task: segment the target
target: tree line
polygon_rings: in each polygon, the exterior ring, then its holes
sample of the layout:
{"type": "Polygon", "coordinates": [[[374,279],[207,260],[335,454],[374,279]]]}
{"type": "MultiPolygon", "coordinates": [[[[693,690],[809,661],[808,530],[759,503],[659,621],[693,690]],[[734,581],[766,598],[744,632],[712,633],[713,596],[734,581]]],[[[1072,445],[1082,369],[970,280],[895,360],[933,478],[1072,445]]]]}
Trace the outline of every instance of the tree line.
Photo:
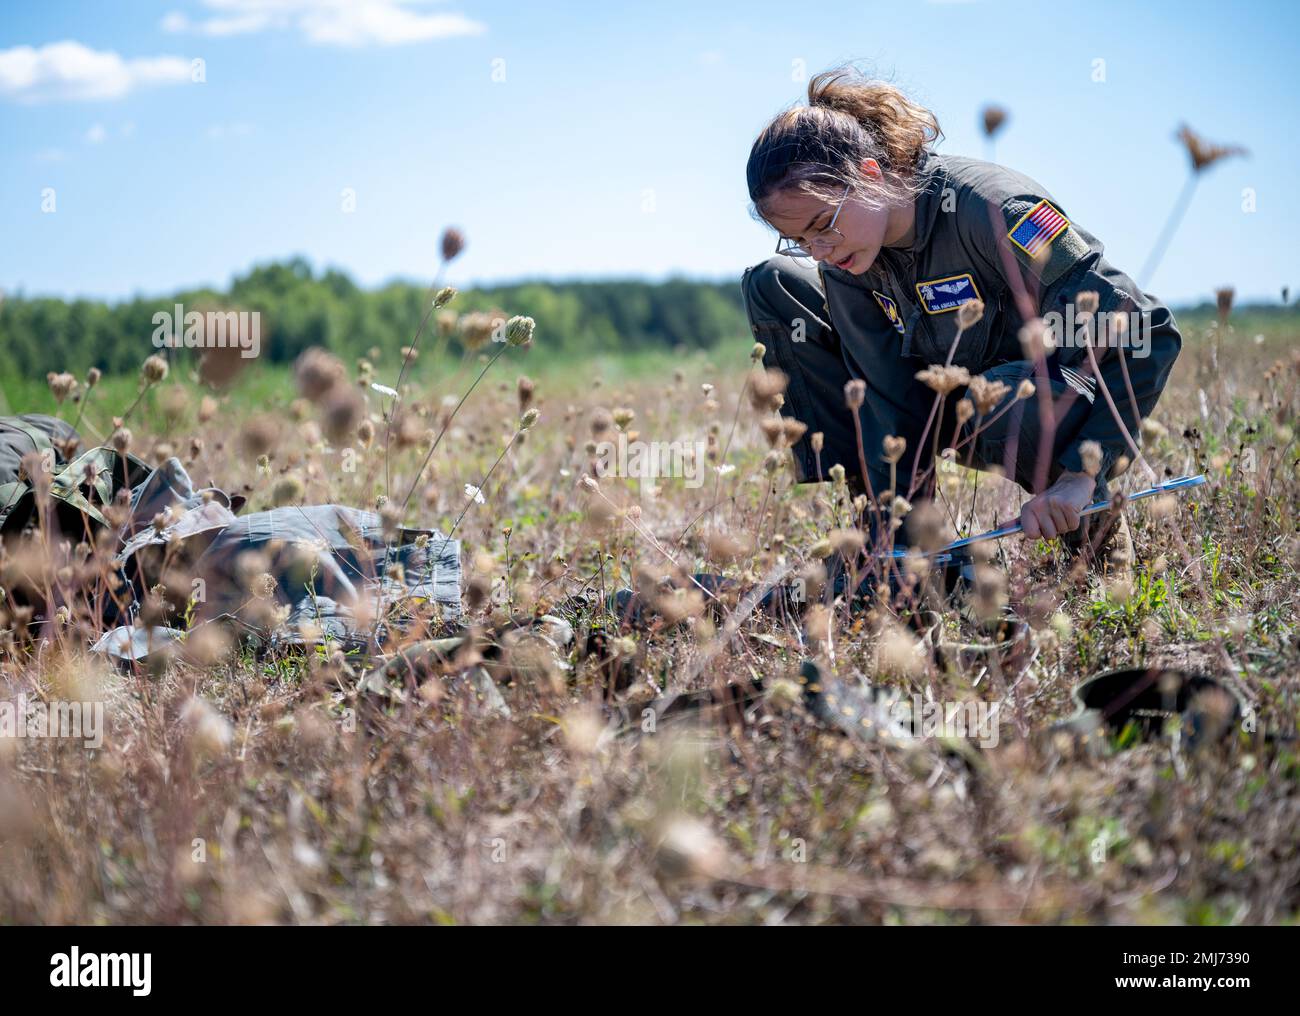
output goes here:
{"type": "MultiPolygon", "coordinates": [[[[345,357],[364,357],[377,348],[386,360],[410,343],[433,298],[428,286],[397,281],[376,289],[362,289],[345,273],[332,268],[317,272],[304,257],[260,265],[233,280],[227,292],[199,288],[164,297],[138,297],[118,302],[9,295],[0,302],[0,376],[42,378],[49,372],[69,371],[80,376],[93,366],[108,374],[134,373],[155,348],[158,312],[173,314],[178,303],[189,311],[246,311],[260,314],[260,357],[272,363],[290,363],[306,348],[319,345],[345,357]]],[[[449,307],[431,316],[428,331],[446,330],[446,346],[456,353],[466,348],[457,320],[474,312],[527,315],[535,319],[539,354],[613,353],[654,348],[708,348],[750,336],[738,279],[713,282],[675,278],[656,283],[637,280],[571,281],[531,281],[463,290],[449,307]]],[[[1282,305],[1238,308],[1232,319],[1248,329],[1295,321],[1296,305],[1282,305]]],[[[1176,311],[1185,334],[1215,317],[1214,303],[1176,311]]]]}
{"type": "MultiPolygon", "coordinates": [[[[346,274],[333,268],[317,272],[305,258],[260,265],[234,280],[227,291],[195,289],[164,297],[138,297],[118,302],[9,295],[0,304],[0,373],[39,378],[51,371],[81,374],[93,366],[108,374],[131,373],[155,350],[158,312],[173,313],[177,303],[189,311],[248,311],[260,314],[261,357],[273,363],[292,362],[306,347],[322,346],[344,356],[365,356],[374,348],[391,355],[410,343],[433,298],[427,286],[397,281],[376,289],[362,289],[346,274]]],[[[549,282],[531,281],[461,290],[450,306],[430,319],[428,330],[445,329],[451,349],[461,348],[457,318],[474,311],[529,315],[537,321],[538,346],[558,353],[605,352],[662,347],[706,348],[749,335],[739,282],[707,282],[673,278],[659,283],[631,280],[549,282]]]]}

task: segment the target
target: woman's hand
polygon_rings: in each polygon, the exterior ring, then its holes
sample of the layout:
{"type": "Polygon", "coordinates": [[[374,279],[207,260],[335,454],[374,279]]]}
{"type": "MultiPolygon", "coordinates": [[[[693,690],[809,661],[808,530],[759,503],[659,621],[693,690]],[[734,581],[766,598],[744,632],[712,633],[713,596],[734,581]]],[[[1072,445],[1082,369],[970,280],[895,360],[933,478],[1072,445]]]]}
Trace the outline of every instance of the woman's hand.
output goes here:
{"type": "Polygon", "coordinates": [[[1081,519],[1079,512],[1090,503],[1095,487],[1095,478],[1087,473],[1066,472],[1051,487],[1027,501],[1022,507],[1020,519],[1025,537],[1031,539],[1043,538],[1051,539],[1073,531],[1079,527],[1081,519]]]}

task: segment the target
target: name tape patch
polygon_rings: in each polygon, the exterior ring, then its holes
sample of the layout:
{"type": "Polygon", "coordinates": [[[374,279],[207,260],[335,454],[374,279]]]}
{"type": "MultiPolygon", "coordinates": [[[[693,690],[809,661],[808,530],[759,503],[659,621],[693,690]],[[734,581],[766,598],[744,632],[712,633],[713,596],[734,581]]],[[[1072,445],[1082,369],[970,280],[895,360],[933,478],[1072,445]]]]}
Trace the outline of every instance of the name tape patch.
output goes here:
{"type": "Polygon", "coordinates": [[[962,304],[974,300],[982,299],[970,272],[929,281],[918,282],[915,287],[922,305],[928,314],[940,314],[954,310],[962,304]]]}
{"type": "Polygon", "coordinates": [[[905,332],[905,326],[895,302],[889,297],[873,289],[872,294],[887,317],[899,333],[905,332]]]}

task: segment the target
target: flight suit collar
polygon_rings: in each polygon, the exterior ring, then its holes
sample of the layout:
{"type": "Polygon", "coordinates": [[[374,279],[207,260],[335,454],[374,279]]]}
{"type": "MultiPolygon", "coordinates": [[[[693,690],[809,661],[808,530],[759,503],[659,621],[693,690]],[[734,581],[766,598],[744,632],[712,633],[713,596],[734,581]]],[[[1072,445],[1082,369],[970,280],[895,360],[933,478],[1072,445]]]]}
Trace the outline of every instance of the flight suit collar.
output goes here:
{"type": "Polygon", "coordinates": [[[919,264],[924,260],[926,248],[931,242],[942,205],[944,190],[948,178],[943,157],[927,151],[917,172],[920,180],[915,199],[915,211],[912,241],[907,247],[883,247],[871,268],[859,276],[830,266],[822,266],[823,272],[854,287],[874,294],[879,293],[893,301],[903,320],[901,354],[906,357],[915,353],[913,340],[923,316],[912,285],[919,264]]]}
{"type": "Polygon", "coordinates": [[[943,162],[943,157],[927,151],[917,172],[922,183],[915,198],[915,211],[912,242],[906,247],[884,247],[878,255],[876,263],[860,276],[827,265],[825,270],[860,288],[879,289],[882,282],[888,283],[895,275],[910,275],[921,253],[930,242],[942,204],[944,187],[947,177],[943,162]]]}
{"type": "Polygon", "coordinates": [[[921,167],[918,171],[922,186],[915,200],[914,234],[912,244],[905,250],[914,255],[925,248],[929,243],[942,202],[944,186],[947,176],[944,170],[942,156],[927,151],[921,167]]]}

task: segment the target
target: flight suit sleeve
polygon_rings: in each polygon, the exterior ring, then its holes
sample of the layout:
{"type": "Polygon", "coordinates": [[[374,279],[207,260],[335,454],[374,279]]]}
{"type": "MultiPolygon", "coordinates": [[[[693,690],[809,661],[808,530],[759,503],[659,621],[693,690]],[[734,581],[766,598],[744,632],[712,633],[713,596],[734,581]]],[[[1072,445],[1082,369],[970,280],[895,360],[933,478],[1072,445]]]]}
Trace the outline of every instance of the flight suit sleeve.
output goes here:
{"type": "MultiPolygon", "coordinates": [[[[970,240],[992,270],[1006,282],[1022,316],[1041,315],[1057,340],[1057,361],[1088,376],[1091,372],[1078,301],[1079,294],[1091,291],[1098,295],[1097,314],[1091,329],[1093,350],[1100,370],[1099,384],[1106,387],[1129,435],[1141,447],[1140,423],[1154,408],[1183,344],[1173,316],[1166,304],[1140,290],[1133,280],[1104,259],[1102,242],[1069,219],[1064,209],[1045,193],[1018,193],[988,195],[969,217],[970,240]],[[1132,399],[1125,382],[1124,366],[1132,388],[1132,399]]],[[[1080,433],[1059,455],[1058,463],[1065,471],[1084,472],[1080,448],[1085,441],[1096,441],[1102,452],[1101,477],[1110,476],[1118,458],[1132,459],[1132,451],[1107,400],[1099,389],[1080,433]]]]}

